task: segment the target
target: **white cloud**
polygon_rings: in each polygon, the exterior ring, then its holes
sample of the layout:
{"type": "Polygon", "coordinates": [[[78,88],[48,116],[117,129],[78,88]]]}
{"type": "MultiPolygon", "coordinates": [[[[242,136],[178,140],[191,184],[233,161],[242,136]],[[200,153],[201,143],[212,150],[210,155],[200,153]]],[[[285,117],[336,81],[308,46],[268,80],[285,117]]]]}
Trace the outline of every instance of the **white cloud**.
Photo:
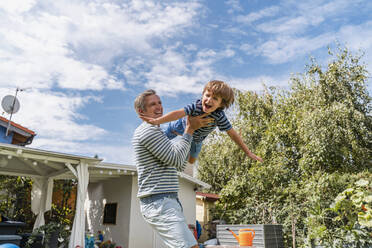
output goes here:
{"type": "Polygon", "coordinates": [[[0,4],[0,8],[1,8],[7,11],[7,12],[15,14],[16,13],[20,13],[28,11],[31,7],[35,4],[36,0],[11,0],[13,1],[2,2],[4,3],[0,4]]]}
{"type": "Polygon", "coordinates": [[[39,149],[43,149],[51,151],[56,151],[71,154],[92,157],[96,155],[104,161],[102,162],[121,163],[119,164],[134,165],[135,163],[135,155],[132,146],[116,145],[118,146],[99,143],[91,143],[75,141],[69,141],[57,139],[53,139],[35,138],[31,146],[31,147],[39,149]]]}
{"type": "Polygon", "coordinates": [[[245,43],[241,45],[239,49],[241,50],[247,54],[253,54],[255,53],[255,49],[253,45],[251,44],[245,43]]]}
{"type": "Polygon", "coordinates": [[[171,48],[164,53],[158,55],[156,60],[146,62],[152,64],[146,75],[147,82],[146,87],[154,89],[160,94],[164,94],[174,96],[178,93],[189,93],[200,94],[204,84],[213,79],[221,77],[218,72],[214,71],[213,66],[214,63],[225,58],[232,58],[236,52],[229,48],[220,51],[216,51],[211,49],[200,50],[193,59],[188,58],[188,53],[183,54],[171,48]]]}
{"type": "Polygon", "coordinates": [[[372,21],[368,21],[370,22],[363,23],[360,25],[348,25],[341,27],[340,32],[339,30],[338,36],[342,41],[346,43],[347,46],[354,50],[358,50],[360,49],[368,51],[371,51],[372,47],[372,21]]]}
{"type": "Polygon", "coordinates": [[[230,86],[244,91],[259,91],[264,90],[263,85],[269,86],[282,87],[287,86],[289,81],[289,77],[287,76],[279,77],[275,78],[271,76],[263,75],[262,76],[243,78],[231,78],[226,80],[226,82],[228,82],[230,86]]]}
{"type": "Polygon", "coordinates": [[[91,152],[97,151],[95,152],[99,154],[97,155],[105,161],[103,162],[110,162],[124,164],[131,165],[135,165],[135,154],[132,146],[130,145],[126,146],[122,145],[116,146],[112,145],[98,144],[99,145],[94,145],[90,148],[91,152]]]}
{"type": "Polygon", "coordinates": [[[281,34],[285,33],[289,34],[301,32],[305,32],[305,28],[310,25],[310,23],[314,24],[313,20],[309,19],[304,16],[296,16],[298,17],[288,18],[287,17],[283,18],[277,19],[274,21],[263,23],[256,26],[258,30],[263,32],[270,33],[274,33],[281,34]]]}
{"type": "Polygon", "coordinates": [[[166,3],[151,1],[130,1],[126,3],[117,3],[108,1],[94,2],[74,2],[61,0],[53,2],[47,1],[27,1],[21,11],[15,11],[21,5],[20,1],[3,2],[0,6],[3,10],[0,28],[0,36],[4,37],[0,43],[0,86],[11,86],[14,82],[25,87],[31,85],[36,88],[49,88],[57,85],[61,88],[75,89],[79,90],[124,89],[124,83],[109,73],[114,58],[122,56],[128,57],[139,52],[144,58],[151,57],[156,49],[153,42],[154,39],[166,40],[174,35],[180,35],[183,28],[191,26],[200,4],[193,2],[187,3],[166,3]]]}
{"type": "Polygon", "coordinates": [[[231,13],[239,12],[243,11],[243,9],[241,5],[240,4],[239,0],[229,0],[225,1],[225,4],[231,8],[228,9],[228,13],[233,14],[231,13]]]}
{"type": "Polygon", "coordinates": [[[81,6],[74,6],[77,10],[72,12],[65,10],[63,4],[59,7],[63,12],[67,16],[75,22],[71,24],[71,42],[76,50],[84,52],[93,52],[89,58],[98,61],[108,61],[123,53],[126,55],[136,53],[140,53],[146,56],[150,56],[154,48],[153,39],[161,39],[165,40],[174,35],[179,35],[183,28],[188,27],[193,24],[193,18],[197,15],[197,10],[200,6],[196,3],[164,3],[152,1],[141,2],[139,1],[131,1],[128,3],[119,4],[109,3],[101,4],[93,3],[81,6]]]}
{"type": "Polygon", "coordinates": [[[311,52],[319,48],[324,47],[333,41],[335,41],[335,36],[332,34],[324,34],[314,37],[303,37],[299,38],[289,37],[281,36],[283,37],[278,37],[274,40],[271,40],[264,43],[257,48],[257,52],[268,58],[270,63],[284,63],[302,56],[308,54],[309,56],[311,52]]]}
{"type": "MultiPolygon", "coordinates": [[[[89,123],[85,116],[79,114],[79,109],[91,101],[100,100],[93,97],[82,97],[78,95],[70,95],[62,93],[45,92],[36,90],[27,90],[19,93],[17,98],[19,99],[21,106],[19,112],[13,115],[12,120],[36,132],[40,138],[54,139],[57,138],[64,141],[91,140],[99,138],[107,132],[104,129],[90,124],[78,123],[83,122],[89,123]]],[[[8,92],[14,96],[14,92],[10,93],[8,89],[1,92],[8,92]]]]}
{"type": "Polygon", "coordinates": [[[357,8],[361,1],[353,1],[341,0],[329,1],[320,0],[311,2],[301,1],[290,1],[281,3],[281,5],[264,9],[258,12],[252,13],[247,16],[242,16],[238,17],[238,21],[245,23],[250,23],[267,16],[273,16],[278,13],[288,13],[284,16],[282,15],[268,21],[256,25],[256,29],[261,32],[285,35],[297,34],[302,33],[306,33],[308,28],[311,27],[317,26],[327,20],[331,20],[331,17],[340,16],[348,12],[349,8],[357,8]]]}
{"type": "Polygon", "coordinates": [[[240,15],[236,17],[237,22],[239,23],[250,24],[263,18],[275,16],[279,11],[281,9],[277,6],[273,6],[261,10],[257,12],[253,12],[247,15],[240,15]]]}
{"type": "MultiPolygon", "coordinates": [[[[337,35],[338,39],[342,42],[355,53],[364,52],[365,54],[362,60],[366,62],[367,69],[370,74],[372,74],[372,21],[368,21],[359,25],[351,25],[343,26],[340,30],[337,35]]],[[[370,83],[369,89],[371,92],[372,87],[370,83]]]]}
{"type": "Polygon", "coordinates": [[[369,47],[371,43],[368,33],[371,31],[371,24],[364,24],[357,26],[348,25],[346,26],[335,26],[332,31],[323,32],[318,28],[316,33],[309,33],[310,28],[318,27],[327,20],[329,26],[333,26],[333,20],[347,15],[348,11],[353,8],[361,7],[362,1],[353,1],[341,0],[329,1],[317,0],[312,2],[284,1],[277,6],[272,7],[240,17],[240,21],[247,23],[261,20],[266,15],[275,14],[275,11],[266,11],[271,8],[276,8],[277,14],[281,13],[286,9],[292,9],[285,16],[281,15],[268,21],[264,21],[254,26],[254,28],[265,38],[258,43],[254,44],[250,44],[244,43],[240,45],[240,49],[247,54],[266,57],[269,63],[277,64],[292,61],[305,55],[311,55],[312,52],[331,44],[338,40],[359,48],[369,47]],[[269,38],[264,37],[263,33],[270,34],[269,38]]]}
{"type": "MultiPolygon", "coordinates": [[[[34,142],[42,148],[55,147],[62,151],[79,150],[79,144],[84,141],[98,142],[107,131],[95,125],[85,116],[79,114],[82,108],[87,106],[91,101],[99,101],[99,99],[86,95],[88,90],[100,91],[106,89],[114,89],[125,90],[124,82],[116,76],[124,75],[127,84],[137,84],[147,82],[146,74],[151,78],[153,73],[161,73],[155,76],[159,83],[187,82],[191,74],[184,79],[176,73],[191,69],[186,58],[168,51],[166,47],[169,39],[175,36],[183,36],[186,28],[192,26],[202,6],[196,2],[127,1],[123,2],[107,1],[49,1],[13,0],[0,3],[0,83],[1,93],[17,87],[32,87],[28,92],[21,92],[21,111],[14,116],[13,120],[37,132],[39,137],[34,142]],[[175,72],[169,73],[166,68],[159,67],[159,62],[163,62],[175,72]],[[163,77],[171,76],[167,81],[163,81],[163,77]],[[117,66],[123,60],[123,66],[117,66]],[[66,146],[72,149],[62,148],[66,146]]],[[[202,71],[194,78],[199,78],[202,71]]],[[[196,50],[191,45],[189,49],[196,50]]],[[[169,87],[165,84],[164,89],[169,87]]]]}
{"type": "Polygon", "coordinates": [[[69,36],[68,27],[71,21],[70,19],[64,16],[58,16],[43,12],[33,12],[10,14],[3,16],[4,21],[0,26],[0,36],[4,37],[0,49],[0,85],[10,87],[16,84],[23,87],[44,88],[49,88],[57,85],[62,88],[67,88],[84,90],[87,89],[99,90],[105,88],[123,89],[122,83],[110,76],[102,66],[84,62],[75,55],[73,51],[69,48],[69,36]]]}

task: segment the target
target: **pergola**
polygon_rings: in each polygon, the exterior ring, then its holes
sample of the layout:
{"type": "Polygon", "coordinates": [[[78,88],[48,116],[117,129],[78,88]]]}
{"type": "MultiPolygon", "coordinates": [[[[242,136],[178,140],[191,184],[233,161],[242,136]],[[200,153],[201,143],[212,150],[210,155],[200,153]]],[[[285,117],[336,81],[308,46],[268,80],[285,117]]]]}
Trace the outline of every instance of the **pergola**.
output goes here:
{"type": "Polygon", "coordinates": [[[78,183],[77,190],[76,210],[68,248],[74,248],[78,245],[84,248],[85,216],[84,205],[87,193],[87,189],[89,181],[89,168],[94,166],[97,171],[97,166],[101,161],[101,159],[73,155],[54,152],[36,149],[28,148],[21,146],[0,143],[0,174],[6,175],[30,177],[33,181],[33,185],[31,195],[31,205],[32,210],[37,216],[34,226],[34,229],[44,224],[44,212],[51,209],[53,186],[53,179],[76,179],[78,183]]]}

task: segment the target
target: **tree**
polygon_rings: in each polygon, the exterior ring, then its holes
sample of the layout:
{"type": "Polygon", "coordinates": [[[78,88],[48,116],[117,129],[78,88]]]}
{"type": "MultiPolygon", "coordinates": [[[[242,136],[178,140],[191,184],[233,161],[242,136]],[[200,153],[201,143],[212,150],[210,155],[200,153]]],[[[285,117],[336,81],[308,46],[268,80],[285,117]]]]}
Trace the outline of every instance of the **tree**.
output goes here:
{"type": "MultiPolygon", "coordinates": [[[[339,48],[337,55],[328,52],[332,59],[324,69],[312,59],[304,74],[295,75],[291,79],[291,87],[287,89],[268,88],[261,94],[237,91],[236,111],[233,125],[241,134],[244,140],[251,150],[264,158],[265,162],[260,164],[245,157],[244,153],[224,134],[215,132],[208,140],[199,157],[199,175],[202,180],[212,185],[212,191],[222,196],[215,209],[216,218],[223,218],[231,223],[283,223],[286,246],[306,246],[306,242],[310,242],[312,237],[309,230],[308,217],[314,213],[320,214],[323,210],[330,207],[337,195],[358,180],[371,175],[372,119],[370,115],[371,109],[371,99],[366,88],[368,76],[365,66],[360,64],[360,56],[354,56],[346,49],[339,48]]],[[[325,227],[332,229],[335,225],[330,224],[325,227]]]]}

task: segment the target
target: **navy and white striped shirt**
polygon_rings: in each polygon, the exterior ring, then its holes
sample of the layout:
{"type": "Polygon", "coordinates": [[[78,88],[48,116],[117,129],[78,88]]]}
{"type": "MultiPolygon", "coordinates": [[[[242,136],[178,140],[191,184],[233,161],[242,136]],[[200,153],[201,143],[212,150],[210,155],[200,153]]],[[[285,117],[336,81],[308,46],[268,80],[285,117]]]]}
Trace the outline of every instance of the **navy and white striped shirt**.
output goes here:
{"type": "Polygon", "coordinates": [[[145,122],[144,122],[135,130],[132,142],[135,153],[136,164],[138,173],[138,192],[137,196],[140,198],[154,194],[170,192],[178,192],[179,186],[177,171],[183,171],[187,163],[186,159],[191,146],[192,136],[188,134],[184,134],[182,138],[173,140],[169,140],[167,137],[159,127],[145,122]]]}
{"type": "MultiPolygon", "coordinates": [[[[193,135],[193,141],[198,143],[201,142],[218,126],[219,130],[222,131],[227,131],[231,129],[232,127],[223,110],[219,109],[217,109],[208,116],[209,117],[213,118],[215,121],[208,126],[200,128],[195,131],[193,135]]],[[[202,103],[201,99],[199,99],[183,108],[185,112],[187,114],[185,115],[198,116],[204,114],[203,110],[202,109],[202,103]]]]}

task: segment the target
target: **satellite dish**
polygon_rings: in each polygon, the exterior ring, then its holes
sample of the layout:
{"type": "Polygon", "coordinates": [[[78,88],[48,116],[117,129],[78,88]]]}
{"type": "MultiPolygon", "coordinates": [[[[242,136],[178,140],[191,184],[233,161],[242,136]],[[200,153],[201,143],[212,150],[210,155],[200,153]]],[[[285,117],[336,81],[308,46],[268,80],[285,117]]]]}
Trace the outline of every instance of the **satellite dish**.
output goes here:
{"type": "Polygon", "coordinates": [[[10,95],[6,95],[2,100],[2,107],[6,113],[7,112],[9,114],[13,114],[19,111],[20,105],[19,101],[18,100],[15,96],[10,95]]]}

